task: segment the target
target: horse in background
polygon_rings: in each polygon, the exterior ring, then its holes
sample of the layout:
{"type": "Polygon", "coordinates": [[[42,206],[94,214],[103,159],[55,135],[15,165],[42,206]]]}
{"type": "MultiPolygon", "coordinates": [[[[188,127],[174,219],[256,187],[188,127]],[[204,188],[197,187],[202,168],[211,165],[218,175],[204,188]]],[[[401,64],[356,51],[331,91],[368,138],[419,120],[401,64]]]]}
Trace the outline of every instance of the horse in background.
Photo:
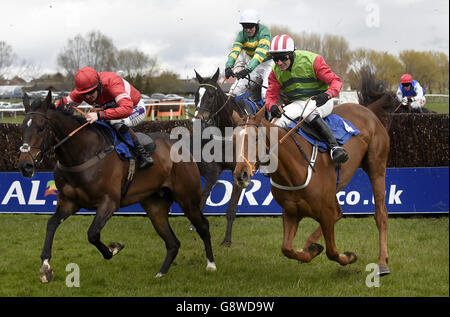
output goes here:
{"type": "Polygon", "coordinates": [[[45,241],[41,256],[42,264],[40,272],[41,282],[48,283],[53,279],[54,273],[49,263],[51,257],[54,235],[59,225],[70,216],[81,209],[96,210],[96,214],[88,231],[88,241],[98,249],[105,259],[110,259],[124,247],[123,243],[113,242],[106,246],[100,239],[101,230],[115,211],[122,207],[137,203],[143,207],[157,232],[164,241],[167,251],[166,256],[156,277],[165,275],[178,252],[180,244],[169,223],[168,218],[170,207],[174,201],[178,203],[187,217],[195,227],[204,244],[207,260],[207,270],[216,271],[210,238],[209,223],[200,210],[201,192],[200,174],[197,165],[193,162],[173,162],[170,155],[173,142],[166,133],[150,133],[157,146],[154,156],[155,164],[150,168],[137,168],[135,172],[129,168],[133,161],[122,160],[115,150],[116,146],[96,124],[88,125],[83,117],[72,115],[73,109],[65,109],[64,104],[55,109],[50,90],[45,100],[37,99],[30,105],[28,95],[24,95],[23,101],[26,111],[22,125],[23,143],[18,161],[19,171],[26,177],[32,177],[39,162],[43,160],[46,154],[53,150],[58,160],[54,170],[54,177],[58,192],[56,211],[48,220],[45,241]],[[128,180],[129,186],[126,191],[121,190],[128,180]]]}
{"type": "MultiPolygon", "coordinates": [[[[347,265],[355,262],[358,258],[354,252],[339,253],[335,241],[334,227],[336,222],[344,216],[335,194],[347,185],[356,171],[360,166],[367,174],[371,182],[375,206],[375,220],[379,234],[379,246],[378,275],[385,275],[391,273],[388,267],[387,236],[388,213],[385,202],[385,179],[390,143],[386,127],[390,124],[388,115],[395,105],[394,100],[390,94],[380,92],[375,85],[376,81],[369,73],[362,76],[362,86],[361,97],[372,102],[366,107],[352,103],[342,104],[334,108],[333,113],[352,123],[360,133],[349,138],[344,147],[349,154],[349,160],[339,166],[335,165],[326,151],[321,153],[317,151],[314,158],[314,146],[303,137],[294,132],[283,144],[278,143],[278,154],[276,158],[278,164],[276,170],[270,173],[272,196],[282,208],[283,230],[282,252],[286,257],[308,263],[323,251],[323,246],[318,243],[321,237],[325,237],[326,253],[328,258],[342,265],[347,265]],[[314,218],[320,226],[308,237],[302,249],[298,250],[294,249],[293,243],[300,221],[305,217],[314,218]],[[372,94],[375,90],[380,94],[372,94]],[[307,155],[300,155],[302,151],[307,155]]],[[[268,143],[271,138],[272,130],[276,128],[278,140],[282,139],[288,132],[264,119],[265,109],[261,109],[257,114],[244,120],[237,113],[233,113],[233,118],[242,128],[243,142],[235,145],[240,147],[243,159],[238,162],[234,171],[235,182],[244,187],[249,186],[252,174],[267,159],[256,156],[256,162],[249,158],[248,148],[259,148],[258,142],[263,142],[270,148],[268,143]],[[265,137],[259,137],[260,128],[266,133],[265,137]]]]}
{"type": "MultiPolygon", "coordinates": [[[[232,118],[232,111],[236,111],[243,116],[247,114],[236,102],[234,97],[228,98],[217,83],[219,74],[219,68],[211,78],[204,78],[195,71],[196,77],[199,83],[199,86],[195,94],[195,112],[193,122],[200,119],[202,129],[211,126],[217,127],[221,132],[222,150],[226,147],[225,143],[233,141],[224,139],[226,127],[234,127],[236,126],[232,118]]],[[[202,193],[201,211],[203,211],[206,205],[207,200],[222,171],[227,170],[234,170],[236,161],[228,162],[224,158],[220,161],[204,162],[198,162],[201,175],[205,178],[205,184],[202,193]]],[[[230,200],[227,207],[226,213],[227,225],[225,235],[221,246],[231,246],[231,240],[232,228],[236,215],[236,209],[243,188],[237,186],[234,182],[230,200]]]]}

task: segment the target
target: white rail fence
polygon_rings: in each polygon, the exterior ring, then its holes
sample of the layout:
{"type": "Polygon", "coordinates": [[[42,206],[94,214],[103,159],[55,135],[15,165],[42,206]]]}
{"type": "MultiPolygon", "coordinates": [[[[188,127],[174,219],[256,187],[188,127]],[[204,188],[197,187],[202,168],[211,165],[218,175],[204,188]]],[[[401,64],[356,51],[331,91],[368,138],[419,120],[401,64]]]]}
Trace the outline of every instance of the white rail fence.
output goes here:
{"type": "MultiPolygon", "coordinates": [[[[171,120],[175,117],[181,118],[177,113],[173,108],[177,106],[182,106],[184,109],[184,115],[185,119],[189,119],[189,109],[194,107],[196,105],[192,102],[172,102],[174,103],[166,102],[161,103],[149,103],[145,104],[146,110],[149,119],[154,120],[157,115],[156,110],[155,112],[156,107],[161,107],[161,109],[170,108],[167,112],[168,113],[167,117],[171,120]],[[150,106],[150,113],[147,112],[150,106]]],[[[16,118],[18,113],[20,114],[26,111],[21,103],[16,104],[1,102],[0,105],[0,120],[3,119],[4,113],[13,113],[14,118],[16,118]]],[[[358,99],[356,91],[342,91],[336,100],[335,104],[339,104],[343,103],[350,102],[358,103],[358,99]]],[[[449,98],[449,95],[441,94],[427,94],[426,97],[432,97],[449,98]]],[[[78,107],[84,109],[88,109],[92,108],[92,106],[85,104],[83,104],[78,107]]]]}
{"type": "MultiPolygon", "coordinates": [[[[196,105],[192,102],[166,102],[162,103],[149,103],[145,104],[147,114],[149,119],[154,120],[157,115],[156,107],[160,107],[167,115],[171,121],[175,116],[179,118],[181,117],[176,113],[179,113],[172,108],[179,106],[184,108],[183,115],[185,119],[189,119],[189,109],[194,107],[196,105]],[[164,108],[170,108],[166,111],[164,111],[164,108]],[[149,107],[151,108],[149,113],[149,107]]],[[[6,108],[0,108],[0,119],[3,119],[4,113],[12,113],[15,119],[17,116],[17,114],[21,114],[25,112],[25,110],[22,104],[18,103],[15,108],[14,104],[9,103],[6,108]]],[[[87,110],[92,108],[92,106],[85,104],[81,104],[78,108],[87,110]]]]}

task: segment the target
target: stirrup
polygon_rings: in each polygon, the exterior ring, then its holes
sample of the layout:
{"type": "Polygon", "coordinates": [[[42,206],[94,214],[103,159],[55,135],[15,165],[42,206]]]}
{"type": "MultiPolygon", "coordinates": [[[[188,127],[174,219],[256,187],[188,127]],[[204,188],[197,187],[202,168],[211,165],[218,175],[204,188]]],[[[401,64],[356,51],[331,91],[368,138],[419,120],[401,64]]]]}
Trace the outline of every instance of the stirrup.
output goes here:
{"type": "Polygon", "coordinates": [[[330,151],[330,155],[334,163],[339,164],[346,162],[348,159],[348,154],[346,150],[342,147],[338,146],[334,146],[330,151]],[[334,155],[335,153],[336,155],[336,156],[334,155]]]}
{"type": "Polygon", "coordinates": [[[140,168],[149,167],[153,166],[154,162],[154,161],[149,154],[147,158],[142,157],[144,156],[139,156],[139,160],[140,164],[139,166],[140,168]]]}

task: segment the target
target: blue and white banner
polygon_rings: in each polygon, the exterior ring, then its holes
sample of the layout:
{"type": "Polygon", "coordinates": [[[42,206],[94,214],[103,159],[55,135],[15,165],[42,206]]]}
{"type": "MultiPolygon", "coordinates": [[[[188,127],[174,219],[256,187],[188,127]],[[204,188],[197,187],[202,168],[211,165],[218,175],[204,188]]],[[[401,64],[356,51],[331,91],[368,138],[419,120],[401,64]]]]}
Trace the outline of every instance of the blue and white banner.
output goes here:
{"type": "MultiPolygon", "coordinates": [[[[388,168],[386,176],[386,204],[389,214],[422,214],[449,213],[449,167],[434,167],[432,168],[388,168]]],[[[22,177],[20,173],[4,172],[0,174],[0,213],[54,213],[56,206],[57,189],[51,172],[36,173],[34,177],[30,179],[22,177]]],[[[238,215],[281,215],[281,208],[274,200],[271,194],[269,179],[258,173],[252,178],[252,184],[242,192],[239,200],[237,212],[238,215]]],[[[374,206],[371,185],[367,175],[359,168],[351,181],[343,190],[337,193],[337,198],[345,214],[374,214],[374,206]]],[[[205,210],[205,214],[212,215],[224,215],[232,192],[232,175],[230,171],[225,171],[220,177],[209,198],[205,210]]],[[[138,203],[121,209],[115,214],[144,214],[143,210],[138,203]]],[[[171,215],[183,214],[180,208],[175,202],[171,210],[171,215]]],[[[95,213],[82,209],[79,213],[95,213]]]]}

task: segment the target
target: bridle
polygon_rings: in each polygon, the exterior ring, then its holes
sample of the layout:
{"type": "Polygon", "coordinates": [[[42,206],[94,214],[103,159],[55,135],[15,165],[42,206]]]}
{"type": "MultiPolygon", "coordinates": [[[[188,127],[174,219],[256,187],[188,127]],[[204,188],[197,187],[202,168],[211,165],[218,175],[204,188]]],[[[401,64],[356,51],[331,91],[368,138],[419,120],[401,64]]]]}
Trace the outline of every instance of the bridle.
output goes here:
{"type": "MultiPolygon", "coordinates": [[[[251,177],[253,176],[256,169],[259,164],[260,163],[258,159],[257,159],[255,163],[253,164],[243,155],[244,143],[244,137],[242,137],[242,142],[239,155],[243,158],[244,162],[248,165],[250,172],[251,177]]],[[[246,128],[247,129],[249,125],[255,126],[257,128],[262,127],[256,123],[252,122],[249,122],[249,118],[248,116],[246,122],[237,124],[238,127],[243,127],[243,131],[247,134],[246,128]]],[[[258,142],[258,138],[256,135],[256,142],[258,142]]],[[[266,137],[267,139],[267,134],[266,137]]]]}
{"type": "MultiPolygon", "coordinates": [[[[31,111],[25,114],[25,118],[30,115],[38,115],[43,117],[48,123],[45,128],[46,132],[45,138],[43,140],[40,146],[31,146],[27,143],[24,143],[19,149],[21,153],[27,153],[31,158],[35,169],[36,165],[42,163],[44,157],[47,153],[52,152],[62,145],[71,137],[81,129],[86,126],[90,122],[87,122],[82,125],[74,130],[65,137],[62,140],[58,141],[56,136],[53,132],[53,134],[57,142],[55,145],[46,150],[48,146],[47,142],[50,140],[50,135],[52,130],[50,128],[50,120],[47,115],[40,112],[35,111],[31,111]],[[37,149],[39,150],[35,156],[31,152],[32,149],[37,149]],[[41,154],[41,158],[39,161],[38,158],[39,154],[41,154]]],[[[82,111],[75,107],[74,107],[77,110],[82,111]]]]}
{"type": "MultiPolygon", "coordinates": [[[[225,107],[228,103],[232,94],[232,92],[231,91],[226,101],[225,102],[219,109],[209,116],[209,118],[207,121],[208,124],[213,124],[214,122],[214,117],[218,115],[225,107]]],[[[214,85],[205,83],[202,83],[198,86],[203,87],[210,87],[215,89],[214,104],[217,104],[218,95],[218,87],[214,85]]],[[[200,105],[196,107],[196,111],[198,110],[202,110],[210,112],[210,109],[203,107],[200,105]]]]}
{"type": "MultiPolygon", "coordinates": [[[[48,124],[45,128],[46,134],[40,146],[31,146],[27,143],[24,143],[19,149],[21,153],[25,153],[28,154],[31,158],[34,167],[42,162],[45,155],[52,150],[54,150],[55,146],[47,150],[48,146],[47,142],[49,142],[51,133],[51,129],[50,129],[48,124]],[[37,155],[33,155],[31,151],[33,149],[38,149],[37,155]],[[39,155],[41,155],[40,160],[38,160],[39,155]]],[[[44,114],[40,112],[34,111],[26,113],[25,117],[29,116],[30,115],[38,115],[50,122],[49,118],[44,114]]]]}

